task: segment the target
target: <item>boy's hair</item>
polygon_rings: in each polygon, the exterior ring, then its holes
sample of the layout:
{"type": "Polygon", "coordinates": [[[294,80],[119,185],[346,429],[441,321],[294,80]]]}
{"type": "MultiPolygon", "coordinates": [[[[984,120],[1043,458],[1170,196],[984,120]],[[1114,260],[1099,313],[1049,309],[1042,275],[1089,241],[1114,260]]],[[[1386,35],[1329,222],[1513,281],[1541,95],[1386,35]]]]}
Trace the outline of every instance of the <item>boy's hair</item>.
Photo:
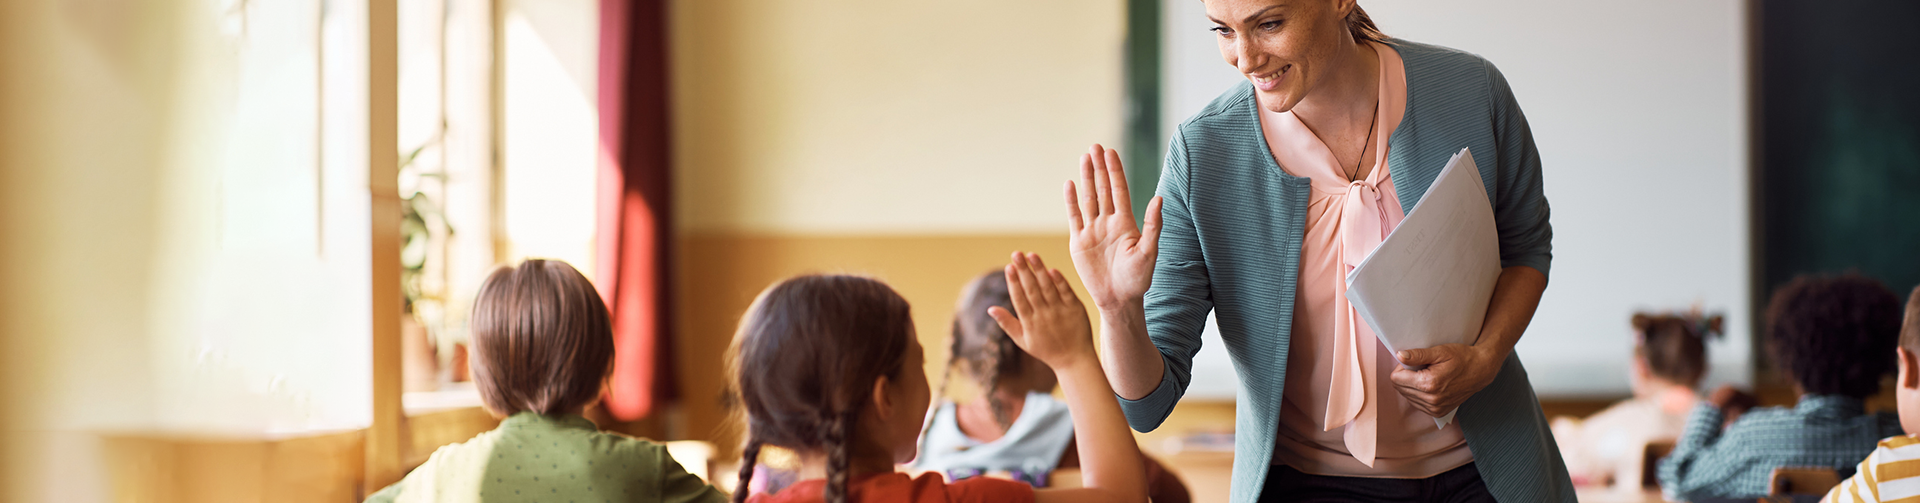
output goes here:
{"type": "Polygon", "coordinates": [[[872,385],[881,375],[898,380],[904,371],[923,371],[904,368],[914,331],[907,301],[879,280],[853,276],[797,276],[776,284],[761,293],[743,317],[731,349],[729,373],[732,387],[746,412],[747,438],[733,501],[744,502],[761,446],[769,444],[795,450],[824,450],[828,456],[826,501],[845,503],[851,430],[870,401],[872,385]]]}
{"type": "Polygon", "coordinates": [[[1696,387],[1706,371],[1705,339],[1722,335],[1723,316],[1705,316],[1694,314],[1678,315],[1635,313],[1632,323],[1641,341],[1634,351],[1646,362],[1647,368],[1652,375],[1672,383],[1690,387],[1696,387]]]}
{"type": "Polygon", "coordinates": [[[1900,341],[1901,347],[1905,348],[1909,353],[1920,354],[1920,285],[1917,285],[1911,292],[1905,309],[1905,313],[1901,331],[1900,341]]]}
{"type": "Polygon", "coordinates": [[[950,354],[940,392],[943,396],[954,367],[963,365],[966,372],[981,388],[991,408],[996,424],[1003,428],[1012,424],[1005,406],[993,390],[997,387],[1002,376],[1017,375],[1023,371],[1027,353],[1016,345],[1010,337],[988,313],[988,307],[997,306],[1013,312],[1008,284],[1002,271],[994,270],[977,277],[964,287],[953,321],[950,354]]]}
{"type": "Polygon", "coordinates": [[[1895,359],[1883,357],[1899,342],[1901,310],[1899,299],[1878,281],[1853,273],[1838,276],[1802,275],[1776,290],[1768,307],[1766,318],[1771,348],[1776,359],[1806,393],[1865,398],[1879,391],[1882,376],[1894,370],[1895,359]]]}
{"type": "Polygon", "coordinates": [[[545,415],[575,413],[598,397],[615,349],[606,305],[587,278],[565,262],[529,259],[516,266],[503,266],[491,273],[478,292],[471,318],[473,375],[476,387],[487,408],[505,416],[528,410],[545,415]]]}

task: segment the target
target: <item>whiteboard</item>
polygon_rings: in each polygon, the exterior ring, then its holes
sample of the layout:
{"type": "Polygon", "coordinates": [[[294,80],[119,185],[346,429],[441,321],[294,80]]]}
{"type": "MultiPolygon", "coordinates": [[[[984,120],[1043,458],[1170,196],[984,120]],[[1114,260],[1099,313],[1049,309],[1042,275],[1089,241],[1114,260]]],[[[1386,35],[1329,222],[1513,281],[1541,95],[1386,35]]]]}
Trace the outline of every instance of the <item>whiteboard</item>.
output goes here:
{"type": "MultiPolygon", "coordinates": [[[[1748,172],[1744,3],[1700,0],[1667,1],[1579,2],[1362,0],[1361,4],[1388,35],[1477,53],[1496,64],[1509,81],[1528,118],[1542,157],[1555,234],[1550,284],[1530,328],[1517,347],[1540,396],[1625,396],[1633,336],[1628,321],[1633,311],[1682,309],[1697,304],[1726,315],[1728,336],[1709,345],[1711,369],[1705,385],[1750,383],[1751,363],[1749,287],[1748,172]]],[[[1162,7],[1162,131],[1164,135],[1243,78],[1222,61],[1201,0],[1164,0],[1162,7]]],[[[1231,400],[1238,381],[1211,318],[1186,399],[1231,400]]]]}

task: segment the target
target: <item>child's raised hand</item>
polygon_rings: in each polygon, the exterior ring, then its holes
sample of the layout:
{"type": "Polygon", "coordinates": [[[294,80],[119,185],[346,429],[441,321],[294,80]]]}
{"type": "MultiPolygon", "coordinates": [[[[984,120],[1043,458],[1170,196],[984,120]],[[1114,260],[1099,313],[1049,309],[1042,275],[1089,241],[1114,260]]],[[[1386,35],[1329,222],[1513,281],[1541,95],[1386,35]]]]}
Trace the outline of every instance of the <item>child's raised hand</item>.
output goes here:
{"type": "Polygon", "coordinates": [[[1087,361],[1098,361],[1094,352],[1088,314],[1060,271],[1047,269],[1037,254],[1015,252],[1011,263],[1004,269],[1015,313],[999,307],[989,308],[989,313],[1018,346],[1057,371],[1087,361]]]}

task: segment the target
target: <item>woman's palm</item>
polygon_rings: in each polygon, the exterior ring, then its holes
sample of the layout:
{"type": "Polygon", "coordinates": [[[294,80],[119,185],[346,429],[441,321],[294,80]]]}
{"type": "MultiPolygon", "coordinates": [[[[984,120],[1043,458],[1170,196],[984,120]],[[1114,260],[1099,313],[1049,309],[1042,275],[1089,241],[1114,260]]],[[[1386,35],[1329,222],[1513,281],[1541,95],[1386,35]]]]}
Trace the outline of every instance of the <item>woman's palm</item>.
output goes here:
{"type": "Polygon", "coordinates": [[[1133,219],[1129,191],[1122,166],[1117,152],[1095,144],[1090,153],[1081,157],[1082,191],[1071,182],[1065,186],[1070,228],[1070,250],[1074,264],[1097,307],[1109,309],[1140,301],[1149,287],[1157,251],[1160,202],[1157,197],[1148,205],[1144,229],[1137,228],[1133,219]]]}

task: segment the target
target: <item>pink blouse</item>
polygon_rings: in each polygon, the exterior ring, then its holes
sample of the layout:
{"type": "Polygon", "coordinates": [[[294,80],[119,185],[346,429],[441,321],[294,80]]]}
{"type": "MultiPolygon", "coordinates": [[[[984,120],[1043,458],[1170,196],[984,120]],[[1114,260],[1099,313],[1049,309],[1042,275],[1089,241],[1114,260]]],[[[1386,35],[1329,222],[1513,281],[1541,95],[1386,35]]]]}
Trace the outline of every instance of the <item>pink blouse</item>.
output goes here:
{"type": "Polygon", "coordinates": [[[1346,301],[1346,276],[1398,225],[1404,215],[1387,166],[1388,140],[1404,115],[1406,103],[1406,71],[1396,50],[1373,42],[1381,66],[1378,110],[1371,139],[1365,147],[1373,152],[1371,172],[1363,180],[1349,180],[1350,167],[1339,166],[1329,148],[1292,113],[1260,112],[1263,131],[1275,161],[1289,174],[1312,179],[1286,377],[1274,462],[1308,474],[1386,478],[1427,478],[1473,461],[1458,425],[1437,429],[1432,419],[1400,395],[1388,378],[1397,363],[1346,301]]]}

